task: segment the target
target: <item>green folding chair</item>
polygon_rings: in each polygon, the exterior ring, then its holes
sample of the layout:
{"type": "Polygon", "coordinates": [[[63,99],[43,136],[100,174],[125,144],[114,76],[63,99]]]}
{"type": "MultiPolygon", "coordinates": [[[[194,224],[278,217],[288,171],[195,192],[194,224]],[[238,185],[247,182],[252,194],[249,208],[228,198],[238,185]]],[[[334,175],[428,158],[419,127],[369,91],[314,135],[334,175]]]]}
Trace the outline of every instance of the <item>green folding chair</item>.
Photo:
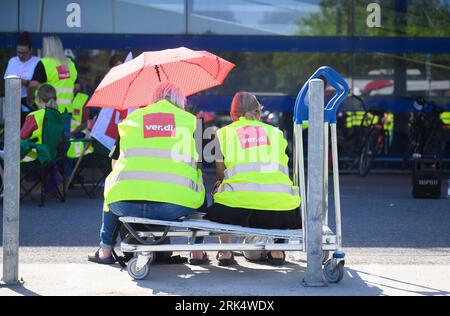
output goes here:
{"type": "Polygon", "coordinates": [[[40,184],[40,201],[39,206],[44,206],[49,180],[56,189],[56,193],[60,202],[65,202],[65,194],[64,190],[65,184],[64,172],[62,172],[65,158],[65,153],[64,130],[68,118],[66,114],[62,114],[58,111],[54,109],[46,109],[43,126],[42,144],[36,144],[30,140],[25,140],[21,142],[21,159],[33,148],[37,151],[38,156],[36,160],[29,162],[21,162],[21,169],[22,174],[21,181],[22,194],[20,199],[23,199],[31,194],[35,187],[40,184]],[[27,188],[25,179],[33,174],[38,177],[31,186],[27,188]],[[62,190],[59,186],[54,171],[55,167],[59,170],[62,177],[62,190]]]}

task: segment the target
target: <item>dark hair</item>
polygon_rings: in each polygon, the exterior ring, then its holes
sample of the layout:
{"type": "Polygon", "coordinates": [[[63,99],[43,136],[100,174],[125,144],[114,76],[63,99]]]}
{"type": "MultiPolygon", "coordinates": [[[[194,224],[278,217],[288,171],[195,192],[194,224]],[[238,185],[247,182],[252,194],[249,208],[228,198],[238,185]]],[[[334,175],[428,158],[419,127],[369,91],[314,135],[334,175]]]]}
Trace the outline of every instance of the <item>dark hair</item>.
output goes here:
{"type": "Polygon", "coordinates": [[[32,41],[30,35],[30,33],[26,32],[22,32],[19,37],[16,43],[16,46],[27,46],[30,50],[32,47],[32,41]]]}
{"type": "Polygon", "coordinates": [[[324,83],[325,85],[327,82],[327,80],[325,76],[323,75],[321,75],[316,78],[318,79],[320,79],[325,82],[324,83]]]}
{"type": "Polygon", "coordinates": [[[52,99],[56,100],[56,91],[54,87],[48,84],[43,84],[38,90],[38,96],[43,99],[52,99]]]}
{"type": "Polygon", "coordinates": [[[317,79],[321,79],[324,83],[324,89],[326,89],[329,85],[330,87],[330,85],[327,80],[325,76],[323,75],[321,75],[317,77],[317,79]]]}
{"type": "Polygon", "coordinates": [[[115,54],[110,57],[109,61],[108,65],[109,63],[110,68],[114,67],[117,63],[118,62],[122,62],[124,61],[124,57],[123,56],[118,54],[115,54]]]}

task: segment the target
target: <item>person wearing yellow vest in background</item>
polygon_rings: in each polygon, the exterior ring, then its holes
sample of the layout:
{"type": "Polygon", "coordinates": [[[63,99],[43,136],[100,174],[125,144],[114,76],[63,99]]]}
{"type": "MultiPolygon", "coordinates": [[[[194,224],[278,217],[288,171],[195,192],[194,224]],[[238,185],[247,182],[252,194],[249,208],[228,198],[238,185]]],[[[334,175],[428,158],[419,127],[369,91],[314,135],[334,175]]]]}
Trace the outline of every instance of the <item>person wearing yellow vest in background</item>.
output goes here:
{"type": "MultiPolygon", "coordinates": [[[[48,85],[42,85],[38,92],[38,98],[39,102],[38,109],[29,113],[26,117],[23,125],[20,131],[20,138],[24,141],[29,139],[30,140],[37,144],[42,144],[43,128],[45,113],[46,110],[57,110],[56,97],[56,92],[52,86],[48,85]]],[[[36,150],[32,148],[20,162],[31,162],[37,159],[38,155],[36,150]]],[[[4,152],[0,149],[0,159],[4,160],[3,159],[4,152]]]]}
{"type": "Polygon", "coordinates": [[[446,149],[450,144],[450,112],[443,112],[442,114],[441,112],[440,118],[443,124],[443,130],[444,128],[443,135],[443,141],[446,143],[442,145],[444,146],[443,147],[444,155],[446,149]]]}
{"type": "MultiPolygon", "coordinates": [[[[239,92],[233,98],[230,115],[233,123],[217,131],[216,138],[216,172],[219,180],[213,195],[214,204],[207,209],[206,219],[226,224],[232,224],[247,227],[274,229],[295,229],[301,227],[301,216],[299,211],[300,199],[298,187],[294,186],[290,178],[288,164],[289,157],[285,154],[287,143],[282,132],[277,128],[259,121],[260,117],[261,106],[255,96],[247,92],[239,92]]],[[[219,265],[227,266],[236,263],[230,250],[217,253],[219,265]]],[[[273,251],[268,254],[269,264],[280,265],[284,263],[285,257],[284,253],[279,251],[273,251]]],[[[221,236],[219,240],[223,243],[230,243],[230,236],[221,236]]]]}
{"type": "MultiPolygon", "coordinates": [[[[89,111],[85,105],[89,98],[88,94],[78,92],[75,96],[71,105],[71,110],[70,135],[72,139],[77,139],[89,137],[89,132],[87,126],[89,115],[89,111]]],[[[84,150],[84,146],[89,146],[84,153],[85,155],[93,152],[93,147],[89,143],[72,141],[71,140],[69,148],[67,152],[67,157],[73,159],[80,157],[84,150]]]]}
{"type": "Polygon", "coordinates": [[[78,74],[75,65],[70,59],[65,56],[63,47],[59,37],[53,36],[49,36],[43,38],[43,57],[39,63],[37,64],[30,84],[28,88],[28,105],[32,107],[34,93],[40,84],[46,83],[51,85],[56,89],[57,97],[58,110],[62,113],[66,112],[71,113],[71,107],[75,92],[80,88],[77,80],[78,74]]]}
{"type": "MultiPolygon", "coordinates": [[[[202,174],[198,165],[199,157],[194,136],[197,125],[196,117],[184,110],[185,98],[180,88],[171,82],[162,82],[155,88],[152,99],[157,102],[133,112],[118,125],[119,131],[119,156],[117,161],[113,160],[113,170],[105,181],[103,222],[100,234],[101,239],[100,248],[93,254],[88,256],[89,261],[104,264],[111,264],[115,261],[111,254],[114,246],[113,233],[119,222],[119,217],[128,216],[172,221],[184,216],[189,215],[204,205],[205,201],[205,190],[202,179],[202,174]]],[[[191,257],[201,260],[205,254],[201,252],[194,252],[191,257]]]]}
{"type": "MultiPolygon", "coordinates": [[[[55,111],[57,110],[56,95],[56,91],[51,85],[45,84],[39,88],[38,93],[38,110],[34,111],[27,115],[23,127],[21,128],[20,135],[21,139],[24,140],[28,139],[33,140],[37,144],[42,144],[43,129],[45,113],[50,110],[55,111]]],[[[37,159],[37,153],[33,148],[22,160],[22,162],[29,162],[33,161],[37,159]]]]}
{"type": "Polygon", "coordinates": [[[440,114],[440,118],[442,121],[444,125],[445,127],[446,125],[446,129],[450,129],[450,112],[444,112],[440,114]]]}

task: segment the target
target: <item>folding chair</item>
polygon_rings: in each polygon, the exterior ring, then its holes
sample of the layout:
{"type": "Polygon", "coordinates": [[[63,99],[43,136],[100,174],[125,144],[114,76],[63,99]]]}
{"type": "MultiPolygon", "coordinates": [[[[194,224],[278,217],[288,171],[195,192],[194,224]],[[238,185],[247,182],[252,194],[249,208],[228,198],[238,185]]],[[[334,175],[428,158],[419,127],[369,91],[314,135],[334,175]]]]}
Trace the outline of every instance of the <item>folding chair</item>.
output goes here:
{"type": "Polygon", "coordinates": [[[91,198],[96,198],[101,190],[102,189],[102,185],[107,176],[111,171],[111,160],[109,157],[109,153],[108,149],[94,139],[77,139],[76,141],[87,143],[90,143],[94,150],[93,152],[87,155],[83,156],[81,161],[76,167],[73,178],[73,181],[81,185],[84,192],[91,198]]]}
{"type": "MultiPolygon", "coordinates": [[[[21,181],[21,187],[22,191],[21,200],[30,195],[39,183],[41,187],[39,206],[44,206],[47,190],[48,179],[56,189],[56,194],[61,202],[65,202],[65,192],[59,188],[55,174],[54,168],[58,168],[61,172],[64,161],[64,129],[67,120],[67,116],[53,109],[46,109],[43,126],[42,144],[36,144],[30,140],[22,141],[21,146],[21,154],[22,158],[32,149],[36,149],[38,156],[36,160],[29,162],[21,162],[21,169],[22,174],[21,181]],[[37,178],[29,188],[25,187],[26,179],[34,174],[37,178]]],[[[62,185],[64,189],[65,182],[64,173],[60,172],[62,178],[62,185]]]]}

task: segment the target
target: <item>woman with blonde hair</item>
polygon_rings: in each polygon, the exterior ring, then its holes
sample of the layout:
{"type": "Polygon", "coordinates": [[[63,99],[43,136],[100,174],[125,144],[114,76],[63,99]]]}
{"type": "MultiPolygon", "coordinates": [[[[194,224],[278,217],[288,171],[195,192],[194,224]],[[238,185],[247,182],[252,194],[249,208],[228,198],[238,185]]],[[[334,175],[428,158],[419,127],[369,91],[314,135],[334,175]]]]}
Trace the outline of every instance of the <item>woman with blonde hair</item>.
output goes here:
{"type": "Polygon", "coordinates": [[[39,63],[36,66],[29,88],[28,93],[29,101],[28,99],[29,106],[32,106],[34,93],[37,88],[42,84],[46,83],[52,85],[56,90],[58,109],[61,113],[67,112],[71,114],[72,110],[71,107],[74,96],[76,90],[79,90],[77,69],[73,61],[66,57],[61,40],[56,36],[48,36],[43,38],[43,57],[39,63]]]}

